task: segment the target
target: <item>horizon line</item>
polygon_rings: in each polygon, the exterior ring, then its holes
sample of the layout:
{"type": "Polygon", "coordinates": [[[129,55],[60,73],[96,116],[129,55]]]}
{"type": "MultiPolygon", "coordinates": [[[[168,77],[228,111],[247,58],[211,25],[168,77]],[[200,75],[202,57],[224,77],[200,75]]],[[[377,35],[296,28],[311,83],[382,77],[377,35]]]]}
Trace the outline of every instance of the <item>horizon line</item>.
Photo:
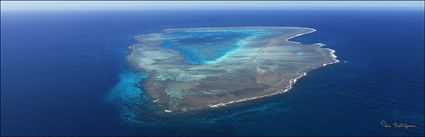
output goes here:
{"type": "Polygon", "coordinates": [[[175,9],[270,9],[283,8],[288,9],[311,8],[381,8],[424,8],[424,1],[1,1],[1,11],[12,10],[130,10],[175,9]]]}

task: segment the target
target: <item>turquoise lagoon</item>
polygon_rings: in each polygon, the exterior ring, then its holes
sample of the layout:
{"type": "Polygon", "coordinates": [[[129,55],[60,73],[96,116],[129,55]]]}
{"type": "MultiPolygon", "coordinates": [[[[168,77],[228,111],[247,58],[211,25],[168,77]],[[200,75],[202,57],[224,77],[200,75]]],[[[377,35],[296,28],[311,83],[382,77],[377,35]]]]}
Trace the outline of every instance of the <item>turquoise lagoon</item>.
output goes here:
{"type": "Polygon", "coordinates": [[[163,47],[173,49],[178,51],[184,58],[187,63],[192,64],[205,64],[209,62],[214,61],[224,56],[232,51],[242,47],[244,45],[243,41],[254,36],[267,33],[272,33],[272,31],[249,30],[228,29],[224,30],[207,30],[209,31],[191,30],[174,32],[167,34],[164,38],[164,43],[160,46],[163,47]]]}

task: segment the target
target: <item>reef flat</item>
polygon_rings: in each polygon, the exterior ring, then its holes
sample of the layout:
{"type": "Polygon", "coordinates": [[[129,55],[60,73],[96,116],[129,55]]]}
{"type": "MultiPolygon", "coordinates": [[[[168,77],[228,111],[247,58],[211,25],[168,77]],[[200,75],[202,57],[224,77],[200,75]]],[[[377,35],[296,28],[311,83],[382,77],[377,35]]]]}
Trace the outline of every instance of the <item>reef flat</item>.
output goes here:
{"type": "Polygon", "coordinates": [[[322,43],[304,44],[288,40],[292,38],[316,31],[314,29],[297,27],[212,27],[210,28],[184,28],[166,29],[161,32],[139,35],[135,37],[139,43],[131,46],[127,60],[134,69],[150,75],[141,84],[141,88],[149,94],[153,103],[158,103],[165,112],[184,111],[223,106],[227,104],[244,101],[277,94],[288,91],[297,80],[308,72],[326,65],[338,62],[333,50],[323,47],[322,43]]]}

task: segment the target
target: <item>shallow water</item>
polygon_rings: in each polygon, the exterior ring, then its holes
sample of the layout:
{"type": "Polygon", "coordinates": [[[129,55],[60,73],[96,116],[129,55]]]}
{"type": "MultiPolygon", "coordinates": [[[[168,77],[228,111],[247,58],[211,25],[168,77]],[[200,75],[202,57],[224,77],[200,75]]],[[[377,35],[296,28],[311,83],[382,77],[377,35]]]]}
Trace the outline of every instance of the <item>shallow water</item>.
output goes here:
{"type": "MultiPolygon", "coordinates": [[[[228,104],[269,96],[288,91],[296,81],[307,72],[330,64],[338,62],[332,50],[323,47],[319,44],[304,45],[300,43],[288,42],[288,39],[305,34],[314,32],[314,29],[307,28],[287,27],[226,27],[222,28],[216,27],[204,28],[167,29],[172,32],[144,34],[137,37],[141,44],[131,45],[131,50],[127,58],[133,69],[137,71],[142,71],[151,75],[142,82],[140,88],[144,89],[153,100],[152,102],[161,106],[165,112],[182,111],[188,111],[212,107],[224,106],[228,104]],[[188,59],[199,58],[208,59],[205,53],[210,53],[215,56],[222,55],[219,59],[209,60],[205,63],[194,63],[188,59]],[[223,40],[214,40],[220,36],[223,40]],[[303,55],[295,54],[302,51],[303,55]]],[[[135,107],[141,106],[135,103],[135,107]]]]}

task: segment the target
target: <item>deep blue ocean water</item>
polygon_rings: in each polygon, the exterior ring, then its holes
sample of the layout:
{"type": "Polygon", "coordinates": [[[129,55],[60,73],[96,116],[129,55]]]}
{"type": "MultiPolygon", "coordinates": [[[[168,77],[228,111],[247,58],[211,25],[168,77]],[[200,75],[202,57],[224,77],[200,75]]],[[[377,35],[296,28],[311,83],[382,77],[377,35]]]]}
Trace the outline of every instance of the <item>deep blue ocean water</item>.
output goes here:
{"type": "MultiPolygon", "coordinates": [[[[46,12],[2,11],[1,22],[1,135],[424,135],[424,9],[340,9],[328,10],[320,9],[310,10],[294,9],[290,10],[206,10],[194,11],[190,10],[176,11],[68,11],[46,12]],[[126,65],[125,56],[128,50],[128,46],[135,43],[132,37],[138,34],[156,32],[165,28],[190,27],[216,27],[236,26],[293,26],[314,28],[319,31],[292,40],[308,43],[320,42],[335,50],[340,62],[311,72],[305,77],[301,78],[290,92],[267,98],[232,105],[227,107],[178,115],[155,116],[149,113],[139,116],[146,120],[142,123],[136,123],[123,119],[122,112],[110,98],[124,93],[114,93],[114,88],[124,88],[142,76],[134,76],[126,65]],[[384,120],[388,122],[404,122],[417,126],[409,129],[382,128],[379,123],[384,120]]],[[[128,90],[138,91],[129,85],[128,90]]],[[[149,103],[139,102],[148,107],[149,103]]],[[[124,97],[132,96],[131,92],[124,97]]]]}

